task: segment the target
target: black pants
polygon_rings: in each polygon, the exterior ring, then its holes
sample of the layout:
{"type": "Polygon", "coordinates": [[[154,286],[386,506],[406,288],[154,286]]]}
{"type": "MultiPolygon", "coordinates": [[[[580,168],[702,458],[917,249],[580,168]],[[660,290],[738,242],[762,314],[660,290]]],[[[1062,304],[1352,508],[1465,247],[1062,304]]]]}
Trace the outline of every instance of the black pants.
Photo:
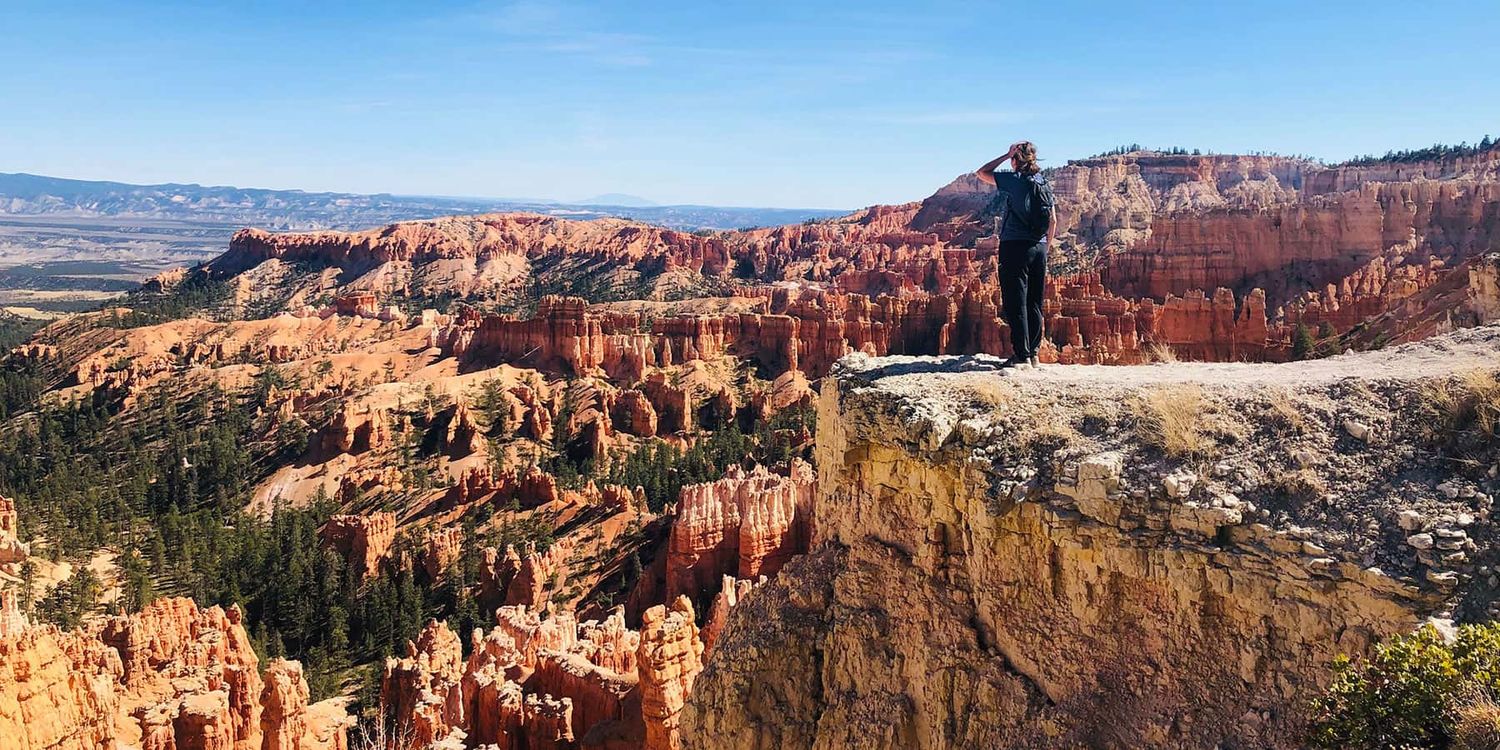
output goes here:
{"type": "Polygon", "coordinates": [[[1047,246],[1044,241],[1001,241],[998,252],[999,272],[1005,316],[1010,327],[1013,357],[1028,358],[1037,356],[1043,333],[1042,306],[1047,269],[1047,246]]]}

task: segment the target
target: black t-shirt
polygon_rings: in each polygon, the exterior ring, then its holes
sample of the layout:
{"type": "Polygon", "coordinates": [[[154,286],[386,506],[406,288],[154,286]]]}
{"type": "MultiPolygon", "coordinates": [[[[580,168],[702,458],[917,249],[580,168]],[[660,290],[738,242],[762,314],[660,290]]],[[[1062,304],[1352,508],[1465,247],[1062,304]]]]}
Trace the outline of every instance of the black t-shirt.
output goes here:
{"type": "Polygon", "coordinates": [[[997,194],[992,200],[986,213],[1000,218],[1002,225],[999,235],[999,241],[1023,240],[1034,242],[1046,242],[1046,233],[1038,234],[1028,226],[1026,217],[1017,217],[1017,212],[1024,209],[1031,189],[1030,180],[1044,180],[1040,175],[1027,178],[1014,171],[995,171],[994,175],[997,194]]]}

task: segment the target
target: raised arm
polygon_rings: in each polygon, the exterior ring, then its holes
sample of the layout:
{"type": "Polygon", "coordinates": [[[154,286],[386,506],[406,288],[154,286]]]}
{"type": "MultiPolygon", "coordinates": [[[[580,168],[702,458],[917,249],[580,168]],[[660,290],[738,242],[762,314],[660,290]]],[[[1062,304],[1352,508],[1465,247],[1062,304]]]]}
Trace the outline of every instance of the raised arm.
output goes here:
{"type": "Polygon", "coordinates": [[[999,165],[1010,159],[1013,155],[1016,145],[1012,145],[1008,151],[1003,155],[995,158],[986,163],[975,171],[975,175],[983,181],[991,185],[996,185],[994,174],[999,165]]]}

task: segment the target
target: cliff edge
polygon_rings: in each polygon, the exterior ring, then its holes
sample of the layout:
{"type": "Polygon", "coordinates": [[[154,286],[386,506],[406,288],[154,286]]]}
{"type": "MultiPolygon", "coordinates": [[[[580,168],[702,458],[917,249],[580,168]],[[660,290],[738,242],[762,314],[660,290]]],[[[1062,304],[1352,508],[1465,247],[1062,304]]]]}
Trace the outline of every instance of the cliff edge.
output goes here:
{"type": "Polygon", "coordinates": [[[1290,364],[1167,364],[1127,367],[1053,367],[1003,374],[989,357],[847,357],[825,381],[819,402],[816,548],[739,602],[683,713],[684,747],[748,748],[1167,747],[1301,747],[1311,700],[1326,686],[1336,654],[1364,654],[1375,642],[1425,622],[1486,618],[1494,600],[1491,503],[1497,488],[1496,408],[1500,408],[1500,327],[1488,326],[1382,351],[1290,364]]]}

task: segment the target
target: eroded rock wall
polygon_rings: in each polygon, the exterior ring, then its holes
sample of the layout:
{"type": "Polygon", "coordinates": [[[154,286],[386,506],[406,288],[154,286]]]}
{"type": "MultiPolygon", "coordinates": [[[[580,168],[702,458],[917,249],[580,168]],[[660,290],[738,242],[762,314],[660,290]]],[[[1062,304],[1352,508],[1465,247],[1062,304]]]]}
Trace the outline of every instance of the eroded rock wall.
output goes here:
{"type": "Polygon", "coordinates": [[[344,747],[345,716],[323,705],[309,718],[307,685],[296,662],[273,663],[264,683],[238,609],[200,608],[189,599],[169,598],[155,601],[134,616],[113,618],[92,628],[65,632],[50,626],[30,627],[19,633],[0,638],[0,735],[7,750],[94,750],[115,745],[152,749],[275,750],[339,750],[344,747]]]}
{"type": "Polygon", "coordinates": [[[1126,407],[1162,387],[1159,368],[1122,368],[1119,381],[1057,372],[1022,381],[992,376],[971,386],[956,369],[924,379],[919,373],[943,362],[902,359],[872,360],[825,382],[819,405],[817,526],[822,543],[736,606],[681,716],[684,748],[1301,747],[1310,699],[1326,686],[1336,654],[1365,654],[1376,641],[1456,611],[1477,537],[1487,539],[1490,497],[1456,479],[1435,493],[1422,470],[1394,457],[1420,433],[1413,412],[1425,383],[1494,356],[1498,337],[1487,328],[1431,359],[1424,348],[1392,351],[1389,362],[1423,362],[1432,372],[1410,367],[1397,382],[1369,380],[1386,362],[1349,356],[1333,372],[1297,365],[1186,366],[1172,387],[1194,390],[1225,379],[1219,418],[1265,420],[1265,404],[1294,387],[1314,404],[1294,444],[1330,446],[1286,458],[1288,439],[1261,432],[1237,437],[1244,468],[1232,458],[1201,478],[1144,447],[1126,407]],[[1280,461],[1340,489],[1328,506],[1287,506],[1276,476],[1252,474],[1280,461]],[[1451,561],[1413,551],[1417,531],[1435,524],[1455,554],[1451,561]],[[1434,500],[1436,510],[1395,513],[1386,505],[1428,496],[1478,499],[1434,500]],[[1035,449],[1008,448],[1028,430],[1047,432],[1035,449]],[[1342,529],[1342,517],[1368,518],[1357,534],[1342,529]],[[1227,489],[1236,482],[1256,489],[1242,499],[1227,489]],[[1383,423],[1382,436],[1348,415],[1383,423]],[[1096,433],[1068,437],[1070,421],[1096,433]]]}
{"type": "Polygon", "coordinates": [[[794,555],[806,552],[813,538],[812,509],[815,478],[810,466],[799,460],[793,462],[789,477],[775,474],[761,467],[747,473],[735,465],[718,481],[683,487],[677,506],[677,518],[672,528],[667,548],[667,597],[670,602],[680,595],[695,597],[714,594],[723,576],[750,579],[774,574],[794,555]]]}
{"type": "Polygon", "coordinates": [[[615,737],[628,746],[642,737],[635,657],[639,642],[639,634],[624,628],[623,611],[617,610],[602,621],[579,622],[570,614],[558,613],[546,618],[521,606],[506,606],[497,611],[497,628],[473,631],[471,652],[466,660],[458,637],[444,624],[430,621],[417,640],[410,643],[405,658],[387,660],[381,686],[382,701],[400,738],[394,750],[426,747],[451,737],[466,736],[471,746],[490,745],[517,750],[542,747],[572,748],[584,736],[615,737]]]}

